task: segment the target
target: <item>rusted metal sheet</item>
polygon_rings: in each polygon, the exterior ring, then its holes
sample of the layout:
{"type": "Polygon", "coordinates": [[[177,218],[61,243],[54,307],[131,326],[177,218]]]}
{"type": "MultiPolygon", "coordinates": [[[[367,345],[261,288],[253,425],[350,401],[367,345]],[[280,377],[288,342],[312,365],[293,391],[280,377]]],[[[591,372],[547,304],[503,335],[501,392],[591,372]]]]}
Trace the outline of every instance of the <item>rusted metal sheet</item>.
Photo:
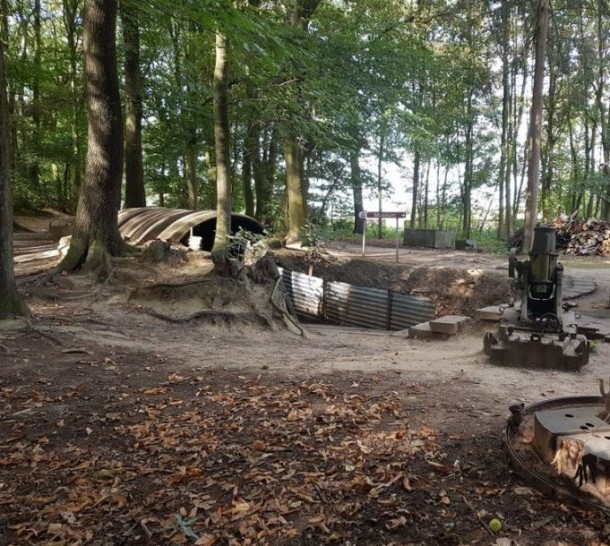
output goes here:
{"type": "Polygon", "coordinates": [[[284,285],[293,303],[294,308],[298,314],[319,318],[323,318],[324,314],[323,295],[323,280],[317,277],[307,275],[280,268],[284,285]]]}
{"type": "Polygon", "coordinates": [[[331,282],[324,283],[322,279],[283,269],[282,271],[283,281],[297,313],[326,320],[333,323],[380,329],[399,330],[429,320],[435,316],[435,306],[429,298],[414,296],[381,289],[356,286],[345,283],[331,282]]]}
{"type": "MultiPolygon", "coordinates": [[[[124,238],[128,238],[131,243],[138,244],[151,240],[159,239],[186,244],[191,234],[201,237],[203,250],[210,250],[213,243],[216,220],[216,211],[195,211],[184,209],[172,209],[160,207],[139,208],[125,209],[119,212],[118,221],[121,234],[124,238]]],[[[248,216],[240,214],[231,214],[231,230],[235,232],[240,228],[256,233],[264,233],[263,226],[256,220],[248,216]]]]}

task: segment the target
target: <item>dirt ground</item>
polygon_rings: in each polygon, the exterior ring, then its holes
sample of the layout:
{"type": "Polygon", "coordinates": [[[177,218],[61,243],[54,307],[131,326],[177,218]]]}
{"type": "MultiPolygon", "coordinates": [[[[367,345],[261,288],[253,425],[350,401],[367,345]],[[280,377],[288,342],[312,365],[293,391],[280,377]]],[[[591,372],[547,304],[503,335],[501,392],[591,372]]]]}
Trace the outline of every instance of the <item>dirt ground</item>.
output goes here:
{"type": "MultiPolygon", "coordinates": [[[[605,514],[583,510],[543,496],[518,478],[508,465],[501,441],[509,403],[575,394],[596,394],[598,377],[608,377],[609,344],[597,344],[589,364],[578,372],[502,368],[489,362],[482,352],[483,327],[474,327],[448,341],[413,340],[396,333],[308,324],[306,338],[276,317],[257,322],[260,309],[240,295],[231,299],[230,313],[209,313],[184,321],[198,309],[227,310],[227,290],[201,293],[193,288],[179,305],[173,291],[142,292],[142,287],[163,283],[196,282],[212,268],[205,255],[154,264],[139,256],[116,262],[117,274],[103,286],[82,275],[61,276],[39,287],[19,278],[33,315],[30,328],[20,321],[0,325],[0,544],[108,545],[131,544],[405,545],[409,544],[596,545],[610,543],[610,525],[605,514]],[[503,522],[497,533],[487,527],[493,517],[503,522]],[[139,296],[128,297],[139,286],[139,296]]],[[[402,272],[447,265],[468,275],[506,274],[505,257],[401,249],[399,264],[402,272]]],[[[597,281],[599,289],[579,302],[579,311],[604,325],[608,319],[609,263],[583,260],[565,263],[568,275],[597,281]]],[[[366,257],[372,271],[395,260],[392,249],[377,248],[366,257]]],[[[343,244],[330,250],[340,263],[359,255],[359,246],[343,244]]],[[[461,300],[469,300],[469,292],[460,291],[461,300]]]]}

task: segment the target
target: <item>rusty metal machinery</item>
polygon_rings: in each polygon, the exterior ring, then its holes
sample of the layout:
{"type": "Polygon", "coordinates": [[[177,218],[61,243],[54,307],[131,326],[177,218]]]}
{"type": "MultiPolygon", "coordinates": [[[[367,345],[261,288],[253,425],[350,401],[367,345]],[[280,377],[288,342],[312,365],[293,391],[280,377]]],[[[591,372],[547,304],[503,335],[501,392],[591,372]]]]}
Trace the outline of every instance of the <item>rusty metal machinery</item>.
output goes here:
{"type": "Polygon", "coordinates": [[[516,248],[512,250],[509,259],[509,276],[514,279],[513,288],[517,297],[503,309],[498,331],[486,333],[484,339],[484,352],[498,363],[510,366],[553,368],[574,370],[588,363],[589,347],[587,337],[578,332],[576,321],[577,316],[571,309],[572,305],[562,302],[563,265],[556,260],[558,255],[555,250],[555,228],[536,227],[533,244],[528,260],[519,261],[516,256],[516,248]]]}
{"type": "Polygon", "coordinates": [[[526,407],[522,404],[512,405],[504,441],[514,468],[520,476],[547,493],[587,508],[596,508],[608,513],[610,508],[610,397],[600,382],[602,396],[582,396],[561,398],[539,402],[526,407]]]}

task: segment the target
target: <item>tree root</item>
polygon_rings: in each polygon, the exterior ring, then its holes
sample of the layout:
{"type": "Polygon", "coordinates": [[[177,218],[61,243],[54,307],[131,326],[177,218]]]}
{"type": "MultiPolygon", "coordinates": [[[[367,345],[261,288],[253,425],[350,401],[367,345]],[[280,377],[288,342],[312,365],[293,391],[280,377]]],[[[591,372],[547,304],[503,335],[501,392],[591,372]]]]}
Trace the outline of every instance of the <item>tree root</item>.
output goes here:
{"type": "Polygon", "coordinates": [[[181,288],[199,284],[205,284],[210,282],[210,279],[198,279],[198,280],[179,283],[161,283],[145,286],[141,288],[149,290],[161,288],[181,288]]]}
{"type": "Polygon", "coordinates": [[[308,337],[306,331],[294,317],[280,306],[275,300],[275,295],[278,288],[283,278],[279,277],[277,278],[270,300],[273,306],[283,317],[300,331],[301,336],[307,339],[308,337]]]}
{"type": "Polygon", "coordinates": [[[104,273],[105,277],[102,281],[98,275],[97,280],[100,284],[90,297],[89,300],[90,303],[94,303],[98,301],[100,297],[102,292],[108,285],[111,281],[115,274],[115,270],[111,265],[110,270],[104,273]]]}
{"type": "Polygon", "coordinates": [[[18,280],[18,284],[22,286],[27,286],[32,284],[35,286],[39,286],[53,280],[57,276],[61,274],[61,270],[55,267],[54,269],[28,277],[22,278],[18,280]]]}
{"type": "Polygon", "coordinates": [[[34,332],[39,335],[51,341],[55,344],[59,346],[63,346],[63,342],[51,334],[48,333],[40,329],[35,327],[30,323],[28,325],[28,331],[34,332]]]}
{"type": "Polygon", "coordinates": [[[152,310],[144,309],[138,310],[143,313],[151,316],[171,323],[182,324],[196,319],[203,318],[212,319],[217,318],[225,320],[245,319],[250,320],[253,318],[260,319],[260,317],[253,313],[235,313],[223,311],[214,311],[208,310],[200,311],[184,317],[178,318],[163,314],[152,310]]]}

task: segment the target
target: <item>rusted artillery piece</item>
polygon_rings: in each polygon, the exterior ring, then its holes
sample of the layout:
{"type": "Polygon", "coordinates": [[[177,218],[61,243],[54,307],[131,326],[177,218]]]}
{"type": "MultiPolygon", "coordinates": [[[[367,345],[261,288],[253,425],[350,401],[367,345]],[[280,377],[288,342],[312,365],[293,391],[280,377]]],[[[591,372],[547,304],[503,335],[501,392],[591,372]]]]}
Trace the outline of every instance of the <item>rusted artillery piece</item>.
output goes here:
{"type": "Polygon", "coordinates": [[[529,260],[518,261],[515,248],[509,256],[509,276],[514,279],[513,288],[520,301],[512,301],[503,309],[498,332],[486,332],[484,339],[484,352],[495,361],[503,365],[574,370],[588,363],[589,347],[587,337],[578,333],[576,321],[577,317],[570,304],[562,302],[563,265],[557,261],[555,229],[550,227],[536,227],[529,260]]]}

